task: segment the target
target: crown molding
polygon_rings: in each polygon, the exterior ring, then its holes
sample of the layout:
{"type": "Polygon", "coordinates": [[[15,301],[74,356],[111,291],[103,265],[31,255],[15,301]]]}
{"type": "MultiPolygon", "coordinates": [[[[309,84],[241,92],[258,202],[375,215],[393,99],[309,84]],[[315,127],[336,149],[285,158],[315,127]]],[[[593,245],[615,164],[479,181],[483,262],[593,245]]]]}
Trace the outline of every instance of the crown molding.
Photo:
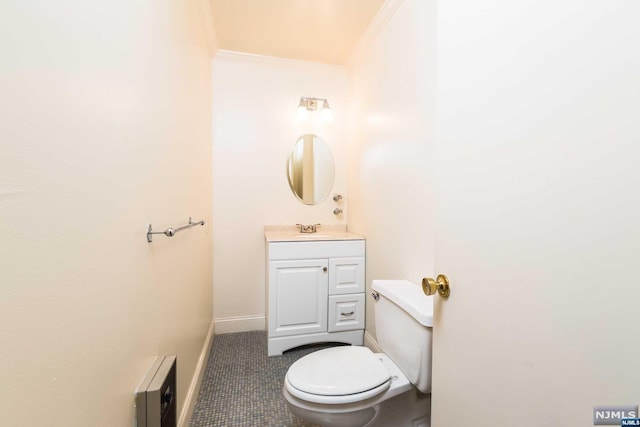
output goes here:
{"type": "Polygon", "coordinates": [[[213,58],[219,48],[219,44],[211,10],[209,0],[197,0],[197,7],[201,20],[204,34],[207,41],[210,57],[213,58]]]}
{"type": "Polygon", "coordinates": [[[328,70],[345,72],[345,67],[341,65],[327,64],[293,59],[254,54],[241,52],[224,50],[220,49],[213,58],[214,62],[243,62],[250,63],[302,68],[303,67],[319,69],[317,68],[323,68],[328,70]]]}
{"type": "Polygon", "coordinates": [[[403,2],[405,0],[386,0],[378,12],[375,16],[365,32],[358,42],[346,61],[347,68],[351,68],[353,65],[362,55],[384,28],[389,21],[394,15],[403,2]]]}

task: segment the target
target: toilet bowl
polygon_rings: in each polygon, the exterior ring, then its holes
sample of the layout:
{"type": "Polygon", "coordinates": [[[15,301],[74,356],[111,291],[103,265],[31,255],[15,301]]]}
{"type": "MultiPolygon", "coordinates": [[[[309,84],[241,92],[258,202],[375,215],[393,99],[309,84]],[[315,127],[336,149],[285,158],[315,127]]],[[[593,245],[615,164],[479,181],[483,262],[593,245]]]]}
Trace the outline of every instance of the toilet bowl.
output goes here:
{"type": "Polygon", "coordinates": [[[379,344],[386,353],[374,353],[366,347],[351,346],[331,348],[315,352],[303,357],[290,366],[285,378],[283,392],[289,409],[294,415],[314,423],[326,426],[391,426],[395,427],[410,426],[429,427],[430,417],[431,336],[433,300],[424,294],[419,286],[404,280],[388,281],[373,281],[373,290],[381,296],[374,305],[379,344]]]}
{"type": "Polygon", "coordinates": [[[382,353],[374,353],[365,347],[336,347],[315,352],[308,356],[316,356],[310,360],[300,360],[292,365],[285,378],[284,395],[290,412],[301,418],[317,424],[329,426],[356,427],[379,425],[402,426],[402,420],[407,418],[407,425],[428,426],[429,402],[430,395],[419,393],[388,356],[382,353]],[[382,415],[394,423],[380,424],[382,415]],[[408,423],[423,418],[425,422],[413,424],[408,423]],[[370,377],[365,373],[371,368],[370,377]],[[336,359],[340,360],[340,364],[335,364],[336,359]],[[348,386],[340,387],[348,382],[348,386]],[[382,383],[375,385],[381,379],[382,383]]]}

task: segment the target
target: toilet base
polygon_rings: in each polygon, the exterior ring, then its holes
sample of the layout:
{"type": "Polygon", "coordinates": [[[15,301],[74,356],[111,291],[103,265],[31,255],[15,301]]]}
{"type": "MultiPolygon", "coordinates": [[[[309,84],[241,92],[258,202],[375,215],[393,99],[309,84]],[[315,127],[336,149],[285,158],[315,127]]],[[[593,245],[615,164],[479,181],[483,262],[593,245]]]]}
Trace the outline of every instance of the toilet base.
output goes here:
{"type": "Polygon", "coordinates": [[[431,395],[420,393],[416,388],[412,389],[386,400],[376,403],[371,406],[366,406],[366,401],[352,409],[337,407],[324,411],[307,407],[301,407],[291,403],[287,397],[287,405],[291,413],[303,419],[322,426],[333,427],[390,427],[430,427],[431,395]]]}

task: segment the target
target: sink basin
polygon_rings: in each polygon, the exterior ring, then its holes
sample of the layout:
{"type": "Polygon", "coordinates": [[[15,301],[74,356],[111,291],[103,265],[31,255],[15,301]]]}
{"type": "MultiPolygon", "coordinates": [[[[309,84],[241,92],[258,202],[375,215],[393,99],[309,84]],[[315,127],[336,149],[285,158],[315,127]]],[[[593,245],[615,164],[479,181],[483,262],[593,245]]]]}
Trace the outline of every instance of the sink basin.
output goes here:
{"type": "Polygon", "coordinates": [[[326,239],[336,239],[340,238],[335,234],[315,233],[295,233],[288,236],[297,240],[305,240],[326,239]]]}

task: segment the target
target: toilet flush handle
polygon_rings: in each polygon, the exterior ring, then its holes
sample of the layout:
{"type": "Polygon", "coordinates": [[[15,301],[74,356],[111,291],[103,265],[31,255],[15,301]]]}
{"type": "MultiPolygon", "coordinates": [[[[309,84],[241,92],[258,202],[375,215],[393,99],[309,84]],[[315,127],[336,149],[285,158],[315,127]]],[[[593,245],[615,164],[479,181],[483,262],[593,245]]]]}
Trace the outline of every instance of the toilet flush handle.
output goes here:
{"type": "Polygon", "coordinates": [[[374,300],[377,301],[379,300],[380,296],[378,292],[373,291],[371,294],[374,300]]]}

